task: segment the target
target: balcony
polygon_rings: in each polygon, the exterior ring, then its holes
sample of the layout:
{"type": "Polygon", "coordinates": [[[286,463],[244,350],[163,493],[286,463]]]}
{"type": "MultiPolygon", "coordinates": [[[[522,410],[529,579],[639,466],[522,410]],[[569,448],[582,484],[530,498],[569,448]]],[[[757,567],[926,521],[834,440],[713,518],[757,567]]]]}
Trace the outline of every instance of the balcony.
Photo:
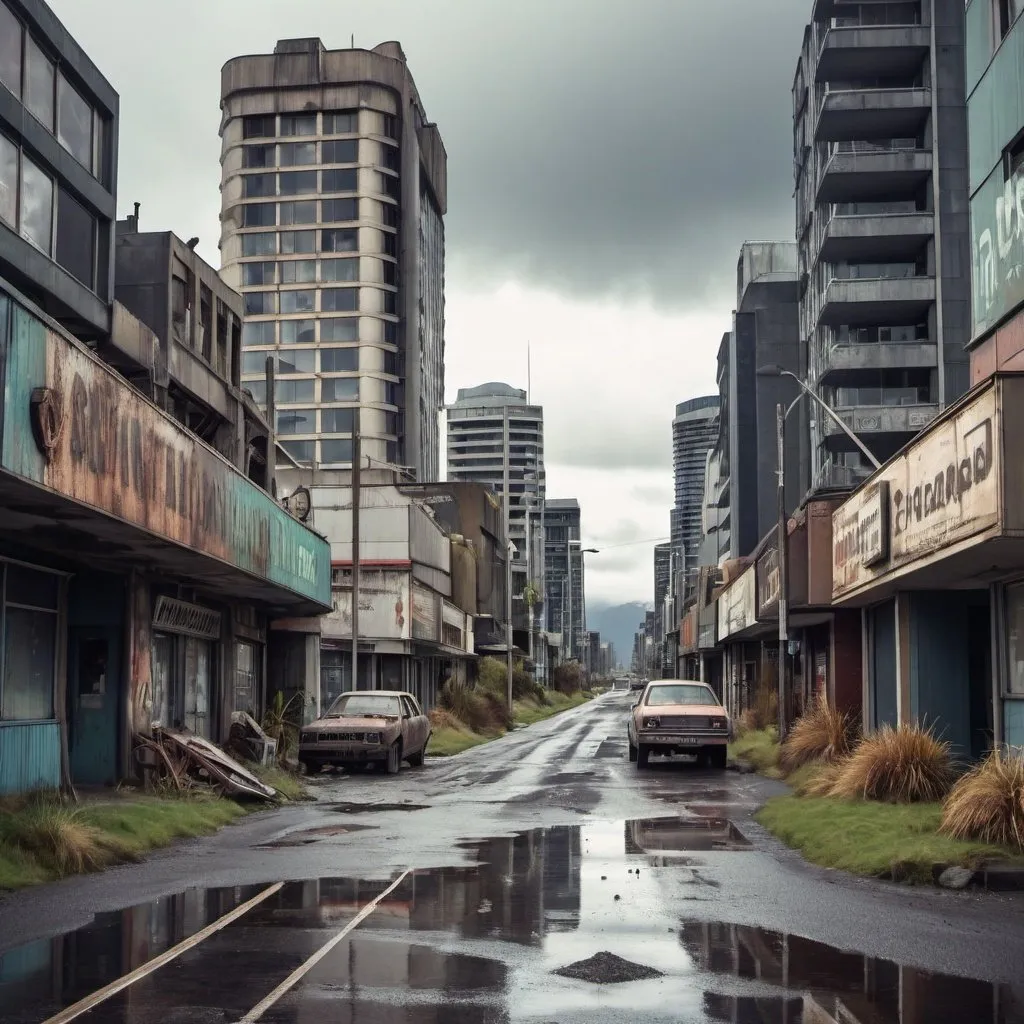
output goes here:
{"type": "Polygon", "coordinates": [[[822,383],[835,383],[836,378],[846,374],[895,369],[931,369],[937,366],[937,346],[930,342],[860,343],[831,345],[822,352],[821,371],[819,379],[822,383]]]}
{"type": "Polygon", "coordinates": [[[853,202],[891,199],[903,196],[911,196],[927,181],[932,171],[933,160],[931,151],[917,149],[915,140],[892,138],[887,145],[853,140],[829,143],[822,159],[816,198],[819,203],[853,202]]]}
{"type": "Polygon", "coordinates": [[[889,88],[828,89],[823,96],[815,128],[815,141],[838,141],[876,138],[917,137],[931,111],[931,92],[930,88],[906,86],[889,88]]]}
{"type": "MultiPolygon", "coordinates": [[[[823,229],[817,259],[829,263],[851,262],[856,263],[876,262],[889,263],[914,260],[934,234],[934,215],[926,212],[880,213],[865,212],[849,214],[834,214],[823,229]]],[[[856,206],[851,204],[845,208],[857,210],[856,206]]],[[[861,204],[868,211],[872,207],[861,204]]]]}
{"type": "Polygon", "coordinates": [[[823,292],[821,309],[818,320],[820,324],[838,326],[845,324],[888,323],[913,323],[922,321],[935,300],[936,290],[934,277],[922,277],[896,278],[832,278],[826,285],[823,292]]]}
{"type": "MultiPolygon", "coordinates": [[[[939,413],[939,405],[935,403],[920,403],[915,400],[914,404],[862,404],[848,406],[838,403],[834,410],[847,425],[858,435],[912,435],[924,428],[939,413]]],[[[821,422],[822,432],[831,447],[845,450],[853,447],[852,442],[837,424],[829,417],[823,416],[821,422]]],[[[902,389],[912,393],[917,389],[902,389]]]]}
{"type": "Polygon", "coordinates": [[[872,474],[873,469],[865,465],[852,466],[839,463],[831,455],[825,460],[815,478],[815,488],[827,490],[853,490],[872,474]]]}
{"type": "Polygon", "coordinates": [[[836,79],[848,79],[864,75],[914,75],[921,67],[930,51],[930,29],[921,25],[862,25],[849,22],[845,19],[835,19],[841,23],[831,25],[827,28],[821,41],[815,79],[821,83],[836,79]]]}

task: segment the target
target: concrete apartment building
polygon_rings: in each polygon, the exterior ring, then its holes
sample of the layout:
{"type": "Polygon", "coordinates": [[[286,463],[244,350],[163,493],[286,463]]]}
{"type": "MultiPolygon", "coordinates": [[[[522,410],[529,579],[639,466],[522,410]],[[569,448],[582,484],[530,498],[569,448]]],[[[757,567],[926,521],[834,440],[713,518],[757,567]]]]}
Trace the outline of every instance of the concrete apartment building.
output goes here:
{"type": "Polygon", "coordinates": [[[446,154],[437,126],[429,121],[398,42],[385,42],[372,49],[327,50],[319,38],[280,40],[272,53],[237,57],[222,68],[222,144],[221,275],[244,296],[242,375],[245,385],[266,408],[266,356],[276,355],[275,429],[282,447],[300,464],[337,469],[351,466],[354,432],[358,430],[367,465],[398,467],[407,477],[434,482],[439,476],[440,415],[444,389],[444,216],[446,209],[446,154]]]}
{"type": "MultiPolygon", "coordinates": [[[[966,346],[970,336],[970,228],[967,207],[967,132],[964,87],[964,0],[906,0],[884,3],[814,0],[810,25],[806,29],[793,87],[796,232],[799,248],[801,334],[807,346],[808,381],[884,462],[969,385],[966,346]]],[[[814,485],[849,487],[868,473],[862,456],[835,424],[814,414],[810,427],[814,485]]]]}
{"type": "Polygon", "coordinates": [[[576,498],[563,499],[548,499],[545,503],[545,614],[548,631],[560,635],[563,660],[580,659],[586,627],[584,595],[585,569],[581,543],[581,510],[576,498]]]}
{"type": "Polygon", "coordinates": [[[671,636],[678,628],[678,622],[673,621],[674,615],[670,616],[670,607],[667,603],[672,591],[673,559],[672,546],[670,542],[656,544],[653,551],[654,606],[656,636],[658,640],[658,649],[655,656],[656,665],[667,675],[671,676],[671,668],[675,663],[675,656],[671,636]]]}
{"type": "Polygon", "coordinates": [[[532,645],[531,635],[543,624],[544,567],[545,489],[543,407],[529,403],[527,392],[496,381],[458,390],[456,401],[447,408],[447,473],[449,480],[480,483],[491,488],[504,504],[507,496],[508,537],[516,549],[513,559],[513,629],[524,633],[524,651],[532,645]],[[524,594],[528,582],[532,582],[538,593],[532,631],[524,594]]]}
{"type": "MultiPolygon", "coordinates": [[[[752,242],[742,245],[737,266],[737,301],[732,330],[724,335],[718,352],[719,415],[717,439],[708,457],[702,526],[701,565],[719,565],[726,560],[749,555],[777,521],[777,404],[788,408],[800,390],[791,379],[757,375],[757,368],[772,364],[804,377],[799,328],[797,245],[791,242],[752,242]]],[[[785,443],[786,493],[787,509],[797,509],[809,486],[807,436],[809,411],[807,400],[794,405],[786,421],[785,443]]]]}
{"type": "Polygon", "coordinates": [[[696,398],[677,404],[672,425],[673,462],[675,501],[671,514],[671,549],[675,557],[675,570],[690,574],[700,563],[700,550],[702,534],[702,514],[704,502],[704,485],[709,451],[714,447],[719,432],[718,423],[720,400],[718,394],[696,398]]]}

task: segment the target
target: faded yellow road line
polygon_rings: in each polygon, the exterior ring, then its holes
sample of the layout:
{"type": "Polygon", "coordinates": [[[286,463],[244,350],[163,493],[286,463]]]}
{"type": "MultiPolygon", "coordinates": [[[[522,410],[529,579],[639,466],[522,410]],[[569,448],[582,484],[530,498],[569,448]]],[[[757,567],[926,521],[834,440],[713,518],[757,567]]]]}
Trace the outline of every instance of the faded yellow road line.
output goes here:
{"type": "Polygon", "coordinates": [[[253,1024],[300,980],[354,929],[364,920],[371,915],[380,903],[398,887],[412,871],[407,868],[391,885],[371,901],[338,933],[329,940],[294,971],[240,1020],[239,1024],[253,1024]]]}
{"type": "Polygon", "coordinates": [[[163,953],[91,994],[46,1020],[42,1024],[65,1024],[92,1009],[107,999],[157,970],[234,921],[281,889],[285,883],[279,882],[263,890],[255,896],[163,953]]]}

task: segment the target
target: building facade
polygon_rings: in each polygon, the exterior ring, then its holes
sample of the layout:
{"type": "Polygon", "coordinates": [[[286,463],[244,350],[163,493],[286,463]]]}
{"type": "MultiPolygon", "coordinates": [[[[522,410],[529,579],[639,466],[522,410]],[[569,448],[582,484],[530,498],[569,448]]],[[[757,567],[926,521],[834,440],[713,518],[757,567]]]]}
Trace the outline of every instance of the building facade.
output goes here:
{"type": "Polygon", "coordinates": [[[446,209],[446,155],[437,126],[429,121],[398,42],[386,42],[372,49],[327,50],[318,38],[280,40],[272,54],[237,57],[222,68],[221,275],[244,296],[242,377],[260,404],[275,411],[273,427],[284,450],[302,465],[349,467],[356,431],[369,464],[394,466],[418,480],[437,480],[440,460],[439,418],[444,392],[444,216],[446,209]],[[268,355],[276,359],[276,392],[269,402],[265,366],[268,355]]]}
{"type": "Polygon", "coordinates": [[[670,614],[673,570],[673,556],[671,542],[666,542],[654,546],[653,559],[655,631],[657,639],[655,661],[660,674],[671,677],[673,673],[674,663],[674,654],[670,650],[671,645],[668,636],[676,627],[670,614]]]}
{"type": "Polygon", "coordinates": [[[543,408],[529,403],[527,392],[496,381],[458,390],[456,401],[447,408],[447,473],[449,480],[478,483],[490,488],[501,499],[507,519],[507,534],[514,548],[512,571],[513,627],[524,636],[523,649],[532,652],[536,632],[543,627],[545,584],[544,530],[546,525],[543,408]]]}
{"type": "Polygon", "coordinates": [[[704,487],[709,453],[714,446],[719,432],[718,420],[720,405],[719,395],[695,398],[677,405],[672,426],[673,461],[675,502],[671,514],[671,544],[677,565],[685,572],[690,573],[700,564],[704,499],[704,487]]]}
{"type": "MultiPolygon", "coordinates": [[[[968,388],[968,363],[965,346],[970,337],[969,226],[967,211],[967,134],[964,86],[964,4],[959,0],[908,0],[882,4],[816,0],[804,40],[793,87],[796,218],[801,289],[800,328],[807,350],[808,382],[884,462],[968,388]]],[[[813,482],[820,487],[851,486],[871,472],[862,455],[833,421],[815,414],[810,424],[813,482]]]]}
{"type": "Polygon", "coordinates": [[[560,635],[563,660],[580,659],[586,625],[584,598],[584,557],[581,546],[581,511],[577,499],[548,499],[545,503],[545,613],[548,631],[560,635]]]}

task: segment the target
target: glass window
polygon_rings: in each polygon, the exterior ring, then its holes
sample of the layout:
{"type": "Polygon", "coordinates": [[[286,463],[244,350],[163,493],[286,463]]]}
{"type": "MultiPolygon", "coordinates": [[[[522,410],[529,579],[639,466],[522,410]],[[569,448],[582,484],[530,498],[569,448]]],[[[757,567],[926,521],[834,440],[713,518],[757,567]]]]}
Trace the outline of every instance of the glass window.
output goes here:
{"type": "Polygon", "coordinates": [[[358,140],[354,139],[327,141],[322,144],[322,164],[341,164],[358,162],[358,140]]]}
{"type": "Polygon", "coordinates": [[[315,321],[310,319],[302,319],[300,320],[284,320],[280,322],[281,344],[310,344],[315,342],[315,321]]]}
{"type": "Polygon", "coordinates": [[[359,401],[359,377],[335,377],[333,378],[324,378],[321,383],[321,402],[346,402],[359,401]]]}
{"type": "Polygon", "coordinates": [[[321,289],[321,310],[328,312],[348,312],[357,310],[359,305],[359,288],[355,288],[321,289]]]}
{"type": "Polygon", "coordinates": [[[275,273],[277,264],[273,262],[255,262],[242,264],[242,286],[274,285],[276,281],[275,273]]]}
{"type": "Polygon", "coordinates": [[[21,172],[21,208],[20,219],[22,236],[50,256],[52,249],[53,181],[23,154],[21,172]]]}
{"type": "Polygon", "coordinates": [[[388,233],[383,233],[383,250],[384,254],[393,258],[397,258],[397,239],[396,235],[388,233]]]}
{"type": "Polygon", "coordinates": [[[254,401],[261,406],[266,406],[267,384],[265,380],[250,380],[241,382],[243,390],[248,390],[252,395],[254,401]]]}
{"type": "Polygon", "coordinates": [[[321,231],[321,252],[352,252],[358,250],[358,229],[345,228],[343,229],[325,229],[321,231]]]}
{"type": "Polygon", "coordinates": [[[92,109],[86,99],[60,74],[57,81],[58,121],[57,138],[67,151],[87,169],[92,169],[92,109]]]}
{"type": "Polygon", "coordinates": [[[271,173],[268,174],[250,174],[243,176],[243,198],[265,197],[275,195],[276,176],[271,173]]]}
{"type": "Polygon", "coordinates": [[[243,257],[249,257],[275,254],[277,250],[277,236],[275,232],[244,233],[241,237],[243,257]]]}
{"type": "Polygon", "coordinates": [[[248,116],[243,119],[243,138],[273,138],[276,134],[276,119],[274,115],[259,115],[255,116],[248,116]]]}
{"type": "Polygon", "coordinates": [[[279,403],[289,404],[296,403],[309,403],[315,400],[314,392],[315,382],[313,378],[304,378],[300,379],[276,381],[276,398],[279,403]]]}
{"type": "Polygon", "coordinates": [[[322,204],[322,223],[346,221],[353,221],[358,219],[358,201],[352,197],[343,199],[332,199],[324,200],[322,204]]]}
{"type": "Polygon", "coordinates": [[[4,672],[0,718],[19,721],[45,720],[53,718],[54,675],[56,640],[56,614],[7,606],[4,624],[4,672]]]}
{"type": "Polygon", "coordinates": [[[271,168],[276,166],[275,149],[274,144],[258,144],[243,147],[243,168],[271,168]]]}
{"type": "Polygon", "coordinates": [[[382,212],[382,222],[386,227],[397,228],[399,219],[397,206],[389,203],[381,202],[380,205],[382,212]]]}
{"type": "Polygon", "coordinates": [[[242,372],[250,374],[265,374],[266,366],[266,359],[272,354],[268,352],[244,352],[242,360],[242,372]]]}
{"type": "Polygon", "coordinates": [[[381,153],[383,166],[391,170],[398,172],[400,169],[400,160],[398,147],[381,143],[381,153]]]}
{"type": "Polygon", "coordinates": [[[286,231],[280,233],[280,253],[285,254],[292,254],[311,253],[315,252],[316,233],[313,229],[308,231],[286,231]]]}
{"type": "Polygon", "coordinates": [[[311,142],[305,143],[282,143],[280,148],[278,167],[315,165],[317,163],[316,144],[311,142]]]}
{"type": "Polygon", "coordinates": [[[31,37],[27,35],[25,50],[27,65],[25,79],[25,91],[24,100],[26,108],[52,132],[54,125],[54,66],[31,37]]]}
{"type": "Polygon", "coordinates": [[[321,448],[321,463],[336,463],[351,462],[353,448],[352,441],[348,439],[328,439],[320,442],[321,448]]]}
{"type": "Polygon", "coordinates": [[[383,369],[385,373],[396,376],[400,376],[398,353],[386,350],[383,353],[383,369]]]}
{"type": "Polygon", "coordinates": [[[302,114],[300,115],[281,115],[280,122],[280,136],[304,136],[315,135],[317,131],[317,114],[302,114]]]}
{"type": "Polygon", "coordinates": [[[261,227],[274,226],[276,222],[276,203],[251,203],[243,206],[243,214],[242,227],[261,227]]]}
{"type": "Polygon", "coordinates": [[[382,274],[384,283],[388,285],[397,286],[397,266],[394,262],[383,261],[382,266],[382,274]]]}
{"type": "Polygon", "coordinates": [[[58,610],[59,592],[58,578],[50,573],[15,564],[7,565],[6,591],[8,604],[31,606],[38,609],[58,610]]]}
{"type": "Polygon", "coordinates": [[[88,288],[93,289],[94,285],[95,250],[95,221],[91,214],[62,188],[58,192],[56,244],[55,261],[88,288]]]}
{"type": "Polygon", "coordinates": [[[277,433],[282,434],[316,433],[316,410],[312,408],[304,409],[291,409],[277,413],[277,433]]]}
{"type": "Polygon", "coordinates": [[[23,30],[21,24],[4,4],[0,2],[0,82],[5,86],[17,97],[21,97],[22,39],[23,30]]]}
{"type": "Polygon", "coordinates": [[[320,270],[320,280],[326,282],[355,282],[359,280],[359,258],[353,258],[329,259],[321,261],[320,270]]]}
{"type": "Polygon", "coordinates": [[[243,297],[245,316],[272,314],[277,312],[277,293],[273,291],[246,292],[243,297]]]}
{"type": "Polygon", "coordinates": [[[388,174],[380,173],[380,191],[384,194],[396,199],[400,197],[400,189],[399,180],[395,177],[388,174]]]}
{"type": "MultiPolygon", "coordinates": [[[[18,164],[18,148],[8,139],[0,134],[0,218],[13,228],[17,226],[18,164]]],[[[6,10],[0,4],[0,11],[6,10]]]]}
{"type": "Polygon", "coordinates": [[[285,202],[280,203],[280,225],[311,224],[316,224],[318,220],[317,211],[317,204],[315,200],[305,200],[301,201],[285,202]]]}
{"type": "Polygon", "coordinates": [[[315,372],[316,360],[316,349],[294,349],[278,352],[278,372],[282,374],[311,373],[315,372]]]}
{"type": "Polygon", "coordinates": [[[355,415],[356,410],[352,408],[334,408],[332,409],[322,409],[321,417],[322,432],[327,434],[336,433],[352,433],[354,429],[355,415]]]}
{"type": "Polygon", "coordinates": [[[317,171],[291,171],[279,173],[279,195],[292,195],[317,192],[317,171]]]}
{"type": "Polygon", "coordinates": [[[398,324],[391,322],[385,322],[383,326],[384,332],[384,341],[391,344],[398,344],[398,324]]]}
{"type": "Polygon", "coordinates": [[[311,462],[313,458],[314,446],[315,442],[311,440],[301,440],[297,441],[281,441],[280,446],[294,459],[299,462],[311,462]]]}
{"type": "Polygon", "coordinates": [[[325,194],[337,192],[353,192],[357,190],[357,171],[353,169],[336,169],[332,170],[323,170],[321,192],[325,194]]]}
{"type": "Polygon", "coordinates": [[[398,128],[398,118],[394,115],[383,115],[382,122],[382,134],[389,138],[398,139],[399,135],[398,128]]]}
{"type": "Polygon", "coordinates": [[[353,317],[321,319],[321,341],[326,342],[332,341],[337,342],[356,341],[358,337],[358,318],[353,317]]]}
{"type": "Polygon", "coordinates": [[[398,385],[393,382],[384,381],[384,400],[385,404],[398,406],[400,404],[399,397],[398,385]]]}
{"type": "Polygon", "coordinates": [[[316,281],[316,260],[293,260],[291,261],[283,261],[280,265],[280,281],[285,284],[298,283],[311,283],[316,281]]]}
{"type": "Polygon", "coordinates": [[[358,131],[358,111],[353,111],[327,113],[323,114],[323,135],[354,133],[358,131]]]}
{"type": "Polygon", "coordinates": [[[382,293],[382,309],[385,314],[397,315],[397,297],[395,292],[386,291],[382,293]]]}
{"type": "Polygon", "coordinates": [[[275,322],[263,322],[243,323],[241,337],[243,347],[251,347],[263,345],[271,345],[275,343],[275,322]]]}
{"type": "Polygon", "coordinates": [[[233,711],[244,712],[253,716],[258,715],[257,701],[259,696],[259,667],[261,660],[254,645],[247,643],[237,642],[236,647],[236,666],[233,711]]]}
{"type": "Polygon", "coordinates": [[[359,367],[359,351],[358,347],[348,348],[320,349],[320,366],[321,372],[348,372],[357,371],[359,367]]]}
{"type": "Polygon", "coordinates": [[[315,305],[316,291],[311,289],[281,291],[281,314],[315,311],[315,305]]]}

